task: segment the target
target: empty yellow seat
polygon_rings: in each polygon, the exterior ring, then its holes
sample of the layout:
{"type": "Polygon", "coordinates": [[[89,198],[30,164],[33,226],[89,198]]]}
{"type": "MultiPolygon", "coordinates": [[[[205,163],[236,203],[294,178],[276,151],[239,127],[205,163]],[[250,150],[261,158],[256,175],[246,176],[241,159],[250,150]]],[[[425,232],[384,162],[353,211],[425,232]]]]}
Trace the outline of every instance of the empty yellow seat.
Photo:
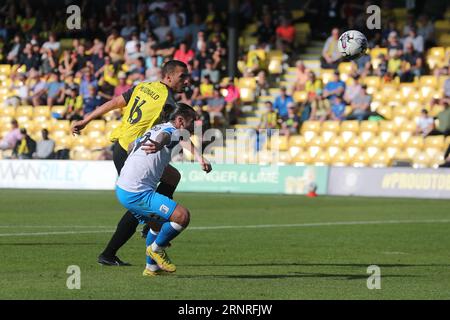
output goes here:
{"type": "Polygon", "coordinates": [[[284,151],[288,150],[288,141],[287,136],[272,136],[270,139],[270,143],[267,144],[268,148],[277,150],[282,151],[284,151]]]}
{"type": "Polygon", "coordinates": [[[334,69],[321,69],[320,72],[320,79],[322,80],[323,84],[327,84],[330,80],[331,81],[334,76],[334,69]]]}
{"type": "Polygon", "coordinates": [[[351,164],[355,167],[365,167],[369,166],[371,160],[367,153],[363,152],[360,152],[351,157],[351,164]]]}
{"type": "Polygon", "coordinates": [[[303,148],[304,147],[306,143],[304,137],[299,135],[293,135],[295,136],[290,136],[289,142],[289,146],[292,147],[299,147],[303,148]]]}
{"type": "Polygon", "coordinates": [[[306,152],[301,152],[291,158],[291,163],[302,166],[304,165],[308,165],[312,163],[312,159],[310,155],[306,152]]]}
{"type": "Polygon", "coordinates": [[[365,145],[367,154],[371,157],[378,153],[383,149],[385,145],[385,141],[384,141],[379,137],[375,137],[368,140],[365,145]]]}
{"type": "Polygon", "coordinates": [[[65,135],[67,136],[63,136],[55,138],[54,137],[55,145],[55,150],[68,149],[70,149],[72,146],[72,142],[73,144],[74,137],[73,137],[69,135],[65,135]]]}
{"type": "Polygon", "coordinates": [[[427,153],[423,152],[418,152],[418,153],[414,155],[411,159],[412,159],[412,164],[414,168],[426,168],[430,166],[431,162],[430,156],[427,153]]]}
{"type": "Polygon", "coordinates": [[[370,160],[370,165],[375,168],[386,167],[390,166],[391,162],[391,158],[386,152],[382,152],[382,151],[373,155],[370,160]]]}
{"type": "Polygon", "coordinates": [[[0,107],[0,117],[8,116],[10,117],[14,117],[16,112],[16,109],[13,107],[0,107]]]}
{"type": "Polygon", "coordinates": [[[424,139],[424,147],[427,148],[432,148],[443,149],[445,145],[444,142],[445,140],[443,135],[439,136],[429,136],[424,139]]]}
{"type": "Polygon", "coordinates": [[[74,150],[71,150],[70,154],[70,158],[74,160],[81,160],[83,161],[88,160],[92,160],[92,155],[91,151],[84,149],[78,149],[74,150]]]}
{"type": "Polygon", "coordinates": [[[281,74],[283,71],[282,65],[282,61],[278,59],[271,59],[269,62],[268,68],[268,72],[271,74],[281,74]]]}
{"type": "Polygon", "coordinates": [[[25,117],[32,118],[33,116],[33,107],[31,106],[18,106],[16,109],[16,117],[23,116],[27,116],[25,117]]]}
{"type": "Polygon", "coordinates": [[[85,149],[89,148],[90,142],[91,139],[87,136],[75,136],[72,142],[72,148],[75,149],[85,149]]]}
{"type": "Polygon", "coordinates": [[[253,102],[255,99],[255,93],[254,89],[248,88],[241,88],[239,89],[240,95],[240,99],[244,102],[253,102]]]}
{"type": "Polygon", "coordinates": [[[34,107],[34,117],[44,117],[48,119],[51,117],[51,111],[49,106],[38,106],[34,107]]]}
{"type": "Polygon", "coordinates": [[[241,88],[246,88],[255,89],[256,87],[256,79],[253,77],[241,77],[243,78],[239,78],[239,85],[237,85],[241,88]]]}
{"type": "Polygon", "coordinates": [[[86,126],[85,130],[86,132],[95,131],[99,131],[103,132],[105,129],[106,125],[104,120],[93,120],[86,126]]]}
{"type": "Polygon", "coordinates": [[[318,152],[312,160],[313,163],[317,166],[327,166],[330,162],[330,158],[328,154],[325,152],[322,151],[318,152]]]}
{"type": "Polygon", "coordinates": [[[343,151],[336,153],[332,158],[330,162],[331,165],[336,166],[348,166],[350,161],[350,160],[346,152],[341,152],[343,151]]]}
{"type": "Polygon", "coordinates": [[[422,86],[427,86],[435,88],[437,88],[438,84],[438,79],[436,76],[430,75],[423,75],[425,76],[421,76],[419,80],[419,85],[422,86]]]}
{"type": "Polygon", "coordinates": [[[308,92],[304,91],[295,91],[293,94],[293,99],[295,102],[299,102],[301,103],[307,101],[308,97],[308,92]]]}
{"type": "Polygon", "coordinates": [[[58,130],[62,131],[66,131],[68,134],[70,131],[70,124],[69,120],[57,120],[51,122],[51,130],[54,131],[58,130]]]}

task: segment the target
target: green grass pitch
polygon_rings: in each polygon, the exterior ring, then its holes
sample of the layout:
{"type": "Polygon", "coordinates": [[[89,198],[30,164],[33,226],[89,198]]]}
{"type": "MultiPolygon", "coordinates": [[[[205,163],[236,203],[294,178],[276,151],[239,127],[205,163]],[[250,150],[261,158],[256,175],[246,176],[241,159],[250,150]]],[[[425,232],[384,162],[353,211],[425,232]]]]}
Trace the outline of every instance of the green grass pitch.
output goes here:
{"type": "Polygon", "coordinates": [[[131,262],[134,266],[121,268],[100,266],[96,262],[97,255],[103,248],[124,211],[116,200],[113,192],[84,191],[0,190],[0,299],[450,299],[450,200],[380,199],[324,196],[312,199],[301,196],[285,196],[177,193],[175,199],[190,209],[192,214],[190,227],[177,238],[168,252],[178,268],[176,274],[151,278],[142,277],[146,244],[138,232],[119,252],[121,259],[131,262]],[[66,286],[68,265],[78,265],[81,270],[81,290],[69,290],[66,286]],[[381,274],[381,289],[368,290],[368,265],[379,265],[381,274]]]}

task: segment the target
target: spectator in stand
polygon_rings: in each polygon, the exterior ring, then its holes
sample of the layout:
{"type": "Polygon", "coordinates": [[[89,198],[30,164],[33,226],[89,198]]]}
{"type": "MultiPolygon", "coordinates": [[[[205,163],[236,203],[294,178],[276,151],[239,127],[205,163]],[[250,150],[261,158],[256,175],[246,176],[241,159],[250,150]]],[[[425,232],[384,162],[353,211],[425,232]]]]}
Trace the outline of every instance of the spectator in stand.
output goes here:
{"type": "Polygon", "coordinates": [[[191,23],[187,26],[188,32],[188,39],[190,40],[191,44],[191,49],[196,50],[197,50],[198,35],[201,31],[204,37],[204,33],[202,31],[206,29],[206,25],[203,22],[200,14],[196,12],[193,16],[193,19],[191,23]]]}
{"type": "Polygon", "coordinates": [[[41,52],[43,55],[47,52],[44,50],[50,50],[56,55],[54,56],[58,56],[61,46],[60,42],[56,40],[56,36],[55,33],[52,32],[49,34],[48,41],[44,42],[41,48],[41,52]]]}
{"type": "Polygon", "coordinates": [[[280,18],[280,24],[276,29],[276,44],[278,49],[283,51],[284,52],[289,51],[289,52],[293,49],[295,37],[295,28],[291,21],[285,17],[280,18]]]}
{"type": "Polygon", "coordinates": [[[230,78],[227,85],[225,87],[226,91],[225,98],[226,103],[227,101],[228,119],[229,125],[233,125],[237,124],[237,120],[240,113],[239,107],[240,103],[240,94],[239,89],[234,83],[234,78],[230,78]]]}
{"type": "Polygon", "coordinates": [[[429,116],[428,112],[426,109],[422,109],[421,112],[419,119],[417,120],[415,134],[424,136],[424,137],[428,135],[433,131],[434,127],[434,120],[433,118],[429,116]]]}
{"type": "Polygon", "coordinates": [[[88,97],[91,97],[89,87],[92,86],[96,88],[97,86],[98,88],[98,82],[93,76],[90,71],[85,70],[87,71],[84,72],[84,76],[83,76],[80,84],[79,91],[80,94],[83,98],[84,99],[88,97]]]}
{"type": "Polygon", "coordinates": [[[305,88],[306,82],[308,78],[309,69],[306,68],[303,61],[299,60],[296,64],[296,76],[294,88],[295,91],[303,91],[305,88]]]}
{"type": "Polygon", "coordinates": [[[314,97],[319,97],[322,95],[323,91],[323,84],[321,80],[316,78],[316,77],[315,73],[311,70],[310,69],[307,75],[307,79],[305,83],[305,88],[304,90],[310,94],[314,94],[314,97]]]}
{"type": "Polygon", "coordinates": [[[425,48],[429,48],[435,45],[435,30],[433,22],[431,21],[430,20],[427,14],[421,14],[419,17],[418,22],[418,26],[417,31],[418,35],[422,36],[425,42],[425,48]]]}
{"type": "Polygon", "coordinates": [[[321,66],[323,68],[333,68],[333,69],[337,68],[338,62],[341,58],[341,54],[338,50],[339,28],[333,28],[330,37],[328,37],[325,43],[323,50],[322,49],[321,66]]]}
{"type": "Polygon", "coordinates": [[[276,30],[274,25],[272,21],[271,15],[264,15],[262,21],[254,35],[255,36],[257,37],[259,42],[263,44],[265,46],[270,48],[274,48],[275,46],[276,34],[276,30]]]}
{"type": "Polygon", "coordinates": [[[19,33],[18,33],[14,36],[13,40],[13,43],[11,48],[7,55],[7,62],[11,64],[18,64],[22,53],[24,48],[24,43],[23,45],[22,39],[19,33]]]}
{"type": "Polygon", "coordinates": [[[19,126],[17,120],[13,119],[11,122],[11,125],[12,129],[7,133],[6,134],[0,142],[0,150],[10,150],[14,149],[16,145],[22,138],[22,134],[20,131],[19,126]]]}
{"type": "Polygon", "coordinates": [[[29,88],[27,84],[26,83],[26,77],[25,73],[19,73],[17,77],[18,82],[14,81],[11,82],[11,86],[9,87],[9,91],[13,95],[9,95],[5,102],[4,101],[5,106],[13,106],[26,105],[30,102],[28,102],[29,92],[29,88]]]}
{"type": "Polygon", "coordinates": [[[188,49],[187,43],[184,41],[183,41],[179,44],[179,48],[175,51],[174,58],[174,60],[178,60],[183,62],[186,64],[188,64],[195,56],[194,52],[192,49],[188,49]]]}
{"type": "Polygon", "coordinates": [[[115,88],[114,91],[114,95],[115,97],[121,95],[125,92],[129,90],[131,87],[132,86],[127,83],[127,77],[125,72],[121,71],[118,73],[118,77],[119,83],[115,88]]]}
{"type": "Polygon", "coordinates": [[[64,119],[72,121],[76,120],[80,120],[83,119],[82,113],[83,111],[83,98],[82,96],[78,94],[78,87],[74,84],[69,87],[65,100],[64,105],[66,108],[63,118],[64,119]]]}
{"type": "Polygon", "coordinates": [[[121,62],[124,61],[125,45],[125,41],[123,37],[119,36],[118,30],[114,28],[111,34],[108,38],[106,43],[105,52],[110,56],[113,63],[116,64],[121,62]]]}
{"type": "Polygon", "coordinates": [[[360,89],[358,94],[352,98],[350,102],[351,106],[351,113],[345,118],[348,120],[359,120],[357,121],[367,120],[371,114],[370,107],[371,100],[371,96],[367,94],[367,88],[364,84],[360,89]]]}
{"type": "Polygon", "coordinates": [[[423,61],[422,57],[418,52],[414,50],[413,44],[411,42],[405,45],[405,51],[402,57],[402,63],[400,75],[400,82],[414,82],[414,77],[418,77],[423,75],[423,61]]]}
{"type": "Polygon", "coordinates": [[[345,91],[345,84],[344,82],[340,80],[340,75],[338,71],[334,71],[333,79],[326,84],[324,89],[323,96],[332,102],[337,97],[342,97],[345,91]]]}
{"type": "Polygon", "coordinates": [[[204,133],[211,128],[211,124],[210,117],[209,113],[203,109],[203,104],[198,105],[194,106],[194,110],[196,111],[197,117],[195,124],[196,128],[201,126],[202,130],[203,134],[204,133]]]}
{"type": "Polygon", "coordinates": [[[13,157],[14,157],[18,159],[31,159],[33,154],[36,150],[36,143],[28,134],[26,130],[27,129],[21,128],[23,129],[20,129],[21,136],[21,140],[18,141],[15,146],[13,150],[13,157]]]}
{"type": "Polygon", "coordinates": [[[212,83],[214,84],[218,84],[220,79],[220,73],[218,70],[214,70],[213,67],[213,61],[210,59],[206,60],[205,69],[201,70],[201,74],[202,78],[208,76],[212,83]]]}
{"type": "Polygon", "coordinates": [[[33,84],[32,84],[30,92],[30,99],[34,107],[35,106],[42,105],[44,100],[43,97],[46,91],[47,84],[44,78],[40,76],[40,73],[34,69],[31,69],[29,73],[29,78],[33,84]]]}
{"type": "Polygon", "coordinates": [[[205,33],[204,31],[199,31],[197,34],[197,40],[194,45],[194,49],[197,55],[198,54],[199,54],[202,50],[203,47],[205,51],[207,48],[207,43],[205,33]]]}
{"type": "Polygon", "coordinates": [[[225,110],[226,102],[224,98],[221,94],[219,88],[215,88],[213,92],[213,96],[207,99],[207,106],[210,117],[215,128],[220,128],[224,126],[225,124],[225,118],[224,114],[226,110],[226,108],[225,110]]]}
{"type": "Polygon", "coordinates": [[[406,51],[406,47],[408,43],[412,43],[414,48],[418,53],[422,54],[424,51],[424,39],[421,35],[417,34],[417,30],[415,27],[411,27],[409,31],[408,36],[404,39],[403,44],[404,51],[406,51]]]}
{"type": "Polygon", "coordinates": [[[331,102],[331,115],[330,120],[337,121],[341,121],[345,119],[345,112],[346,106],[343,100],[340,96],[336,96],[331,102]]]}
{"type": "Polygon", "coordinates": [[[68,50],[64,50],[63,53],[58,69],[60,73],[61,74],[65,76],[66,75],[73,73],[74,68],[77,61],[76,58],[76,54],[75,52],[71,52],[68,50]]]}
{"type": "Polygon", "coordinates": [[[344,98],[344,100],[347,104],[351,104],[354,98],[360,94],[362,87],[361,83],[360,82],[360,76],[356,75],[352,77],[353,81],[350,85],[346,86],[343,98],[344,98]]]}
{"type": "Polygon", "coordinates": [[[446,151],[444,155],[444,163],[440,164],[439,167],[442,168],[450,168],[450,143],[449,146],[448,146],[446,151]]]}
{"type": "Polygon", "coordinates": [[[430,135],[442,135],[449,136],[450,134],[450,102],[447,100],[443,99],[444,109],[443,111],[442,111],[437,115],[438,123],[437,127],[428,134],[430,135]]]}
{"type": "Polygon", "coordinates": [[[186,41],[189,35],[189,30],[186,26],[184,20],[181,15],[177,15],[176,20],[176,26],[171,28],[172,32],[173,36],[174,36],[175,44],[178,45],[182,42],[186,41]]]}
{"type": "Polygon", "coordinates": [[[374,75],[375,75],[382,78],[386,76],[388,69],[388,61],[385,55],[383,54],[379,54],[377,58],[378,58],[380,62],[377,67],[374,71],[374,75]]]}
{"type": "Polygon", "coordinates": [[[124,39],[128,39],[131,38],[132,34],[136,34],[137,36],[137,27],[134,25],[133,24],[131,19],[127,17],[125,26],[121,29],[120,36],[124,38],[124,39]]]}
{"type": "Polygon", "coordinates": [[[141,50],[144,46],[143,42],[141,41],[140,40],[137,32],[133,32],[131,35],[131,39],[125,43],[125,55],[128,56],[135,54],[136,52],[140,52],[143,50],[141,50]],[[139,43],[140,47],[136,47],[139,43]]]}
{"type": "Polygon", "coordinates": [[[54,151],[55,145],[55,141],[49,138],[49,134],[47,129],[43,129],[41,132],[42,136],[42,140],[36,143],[36,150],[33,154],[32,157],[35,159],[53,159],[55,156],[54,151]]]}
{"type": "Polygon", "coordinates": [[[157,36],[158,42],[162,42],[165,41],[167,34],[171,33],[171,29],[168,22],[167,17],[163,15],[163,17],[162,15],[159,22],[159,26],[153,30],[153,33],[157,36]]]}
{"type": "Polygon", "coordinates": [[[41,58],[39,54],[33,50],[33,46],[31,43],[27,43],[24,48],[19,60],[19,64],[24,65],[25,65],[26,69],[27,70],[34,69],[38,70],[40,66],[41,62],[41,58]]]}
{"type": "Polygon", "coordinates": [[[89,96],[83,98],[83,115],[90,113],[96,109],[96,108],[102,104],[102,99],[97,93],[97,88],[94,86],[90,85],[88,88],[89,92],[89,96]]]}
{"type": "MultiPolygon", "coordinates": [[[[444,83],[444,93],[443,95],[444,99],[450,100],[450,77],[446,79],[444,83]]],[[[448,75],[450,75],[450,66],[449,64],[448,71],[448,75]]]]}
{"type": "Polygon", "coordinates": [[[278,112],[280,118],[287,117],[288,113],[287,107],[289,103],[294,103],[293,98],[289,95],[287,95],[286,88],[284,86],[280,88],[280,95],[275,98],[274,105],[273,104],[274,109],[278,112]]]}
{"type": "Polygon", "coordinates": [[[401,49],[396,51],[392,50],[393,51],[390,51],[389,61],[388,59],[387,69],[388,73],[392,79],[396,77],[396,76],[400,74],[402,62],[401,57],[402,57],[402,53],[401,49]]]}
{"type": "Polygon", "coordinates": [[[61,77],[58,73],[54,72],[53,72],[49,74],[49,77],[47,81],[45,90],[46,90],[47,101],[47,105],[51,107],[53,106],[55,102],[61,103],[64,102],[59,99],[61,95],[61,91],[64,90],[64,83],[61,79],[61,77]]]}
{"type": "Polygon", "coordinates": [[[257,128],[259,130],[263,129],[267,129],[269,137],[272,134],[273,130],[278,129],[279,125],[278,113],[274,110],[273,105],[271,101],[266,101],[265,104],[266,112],[262,113],[260,118],[260,122],[257,128]]]}
{"type": "Polygon", "coordinates": [[[75,73],[76,72],[82,70],[86,65],[89,60],[89,58],[86,54],[85,46],[82,44],[80,44],[76,49],[75,64],[73,69],[75,73]]]}
{"type": "Polygon", "coordinates": [[[300,118],[298,115],[297,116],[295,103],[291,102],[292,103],[289,103],[287,108],[288,112],[286,116],[282,118],[280,134],[289,137],[291,135],[299,134],[298,133],[300,122],[300,118]]]}
{"type": "Polygon", "coordinates": [[[396,26],[396,22],[395,19],[389,19],[387,27],[383,29],[382,34],[382,38],[384,43],[388,42],[388,38],[392,32],[395,32],[395,34],[398,34],[396,26]]]}
{"type": "Polygon", "coordinates": [[[387,44],[388,51],[388,55],[393,54],[394,54],[398,51],[404,50],[403,49],[403,47],[398,37],[397,32],[394,31],[389,34],[387,44]]]}
{"type": "Polygon", "coordinates": [[[258,72],[256,79],[256,83],[255,96],[257,97],[262,96],[266,96],[268,95],[270,86],[267,80],[266,72],[263,70],[262,70],[258,72]]]}
{"type": "Polygon", "coordinates": [[[170,9],[169,20],[169,24],[172,29],[177,27],[178,23],[177,22],[178,19],[181,19],[183,25],[186,24],[186,13],[181,11],[180,4],[176,2],[175,2],[170,9]]]}

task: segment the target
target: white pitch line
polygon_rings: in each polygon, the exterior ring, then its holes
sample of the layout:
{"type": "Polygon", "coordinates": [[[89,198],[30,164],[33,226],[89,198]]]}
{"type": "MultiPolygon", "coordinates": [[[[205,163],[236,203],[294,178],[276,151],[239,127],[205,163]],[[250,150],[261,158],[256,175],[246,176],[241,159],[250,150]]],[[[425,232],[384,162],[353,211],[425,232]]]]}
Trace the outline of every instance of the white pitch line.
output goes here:
{"type": "MultiPolygon", "coordinates": [[[[441,219],[439,220],[396,220],[374,221],[351,221],[331,222],[313,223],[291,224],[278,224],[256,225],[214,226],[190,227],[189,230],[209,230],[232,229],[248,229],[271,228],[309,227],[332,226],[372,225],[395,224],[435,223],[450,223],[450,219],[441,219]]],[[[108,230],[97,230],[75,231],[65,231],[45,232],[23,233],[6,233],[0,234],[0,237],[19,236],[33,236],[56,235],[82,234],[101,233],[109,233],[115,231],[112,229],[108,230]]],[[[69,228],[72,226],[67,226],[63,228],[69,228]]],[[[2,226],[6,228],[11,226],[2,226]]],[[[93,226],[85,226],[88,228],[93,226]]]]}

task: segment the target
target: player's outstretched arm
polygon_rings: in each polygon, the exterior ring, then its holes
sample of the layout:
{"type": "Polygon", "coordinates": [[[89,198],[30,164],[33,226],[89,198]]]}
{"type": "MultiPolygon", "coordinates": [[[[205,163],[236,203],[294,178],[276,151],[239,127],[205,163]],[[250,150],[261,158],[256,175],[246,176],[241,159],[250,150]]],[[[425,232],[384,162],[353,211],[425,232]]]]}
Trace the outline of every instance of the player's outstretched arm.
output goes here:
{"type": "Polygon", "coordinates": [[[213,170],[210,161],[203,157],[203,156],[200,150],[193,144],[191,140],[187,141],[183,140],[179,142],[182,146],[182,147],[188,150],[194,155],[194,159],[200,163],[202,170],[208,173],[213,170]]]}
{"type": "Polygon", "coordinates": [[[126,106],[126,102],[123,96],[119,95],[97,108],[92,112],[86,115],[83,120],[77,121],[72,125],[72,134],[80,134],[81,130],[91,121],[115,109],[122,108],[126,106]]]}

